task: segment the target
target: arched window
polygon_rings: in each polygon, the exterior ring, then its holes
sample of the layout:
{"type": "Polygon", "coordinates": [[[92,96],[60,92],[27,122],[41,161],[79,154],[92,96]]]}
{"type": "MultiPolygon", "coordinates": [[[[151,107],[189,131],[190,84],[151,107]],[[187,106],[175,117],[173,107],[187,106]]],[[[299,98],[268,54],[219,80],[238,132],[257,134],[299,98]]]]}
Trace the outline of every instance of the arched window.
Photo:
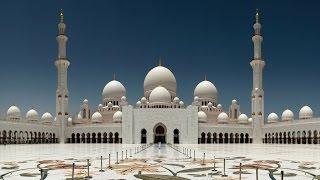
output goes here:
{"type": "Polygon", "coordinates": [[[91,143],[91,134],[89,133],[87,133],[87,143],[91,143]]]}
{"type": "Polygon", "coordinates": [[[225,133],[224,136],[224,143],[229,143],[228,133],[225,133]]]}
{"type": "Polygon", "coordinates": [[[239,143],[239,134],[237,132],[235,135],[235,143],[239,143]]]}
{"type": "Polygon", "coordinates": [[[72,133],[71,138],[71,143],[75,143],[75,135],[76,134],[72,133]]]}
{"type": "Polygon", "coordinates": [[[308,144],[312,144],[312,133],[310,129],[308,132],[307,138],[308,144]]]}
{"type": "Polygon", "coordinates": [[[217,143],[217,133],[213,133],[213,143],[217,143]]]}
{"type": "Polygon", "coordinates": [[[234,134],[232,133],[230,133],[230,143],[234,143],[234,134]]]}
{"type": "Polygon", "coordinates": [[[221,133],[219,133],[219,143],[223,143],[223,134],[221,133]]]}
{"type": "Polygon", "coordinates": [[[317,130],[314,130],[313,135],[313,144],[318,144],[318,134],[317,130]]]}
{"type": "Polygon", "coordinates": [[[80,143],[80,134],[78,132],[76,135],[76,143],[80,143]]]}
{"type": "Polygon", "coordinates": [[[201,134],[201,142],[202,144],[205,143],[205,133],[203,131],[201,134]]]}
{"type": "Polygon", "coordinates": [[[210,145],[211,141],[212,137],[211,139],[211,133],[209,133],[211,132],[207,133],[207,143],[209,143],[210,145]]]}
{"type": "Polygon", "coordinates": [[[109,143],[113,143],[113,133],[111,131],[109,134],[109,143]]]}
{"type": "Polygon", "coordinates": [[[103,143],[107,143],[107,134],[108,133],[104,132],[103,137],[103,143]]]}
{"type": "Polygon", "coordinates": [[[296,142],[296,135],[294,130],[292,133],[292,144],[295,144],[296,142]]]}
{"type": "Polygon", "coordinates": [[[179,144],[179,131],[180,130],[176,129],[173,131],[174,135],[174,144],[179,144]]]}
{"type": "Polygon", "coordinates": [[[249,143],[249,134],[247,132],[245,135],[245,143],[249,143]]]}
{"type": "Polygon", "coordinates": [[[240,143],[244,143],[244,134],[242,132],[240,135],[240,143]]]}
{"type": "Polygon", "coordinates": [[[119,143],[119,133],[117,131],[115,134],[115,143],[119,143]]]}
{"type": "Polygon", "coordinates": [[[92,143],[96,143],[96,133],[92,133],[92,143]]]}
{"type": "Polygon", "coordinates": [[[301,144],[301,134],[299,130],[297,133],[297,144],[301,144]]]}
{"type": "Polygon", "coordinates": [[[146,144],[147,142],[147,133],[146,129],[142,129],[141,132],[141,144],[146,144]]]}
{"type": "Polygon", "coordinates": [[[85,143],[85,133],[82,133],[81,136],[81,143],[85,143]]]}
{"type": "Polygon", "coordinates": [[[101,133],[100,132],[96,135],[98,136],[97,141],[99,143],[103,142],[101,140],[101,133]]]}

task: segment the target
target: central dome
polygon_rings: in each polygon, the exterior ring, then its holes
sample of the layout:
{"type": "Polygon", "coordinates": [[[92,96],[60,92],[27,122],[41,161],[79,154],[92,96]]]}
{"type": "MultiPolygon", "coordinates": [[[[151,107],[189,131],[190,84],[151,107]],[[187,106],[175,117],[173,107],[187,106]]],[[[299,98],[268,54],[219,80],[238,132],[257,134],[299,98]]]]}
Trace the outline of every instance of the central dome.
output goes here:
{"type": "Polygon", "coordinates": [[[171,96],[168,90],[165,88],[161,86],[156,87],[153,91],[152,89],[152,92],[150,93],[149,102],[152,103],[171,103],[171,96]]]}
{"type": "Polygon", "coordinates": [[[168,90],[173,97],[175,96],[176,90],[176,80],[173,74],[170,70],[165,67],[159,65],[159,66],[156,67],[150,70],[146,76],[144,80],[144,91],[146,98],[150,94],[152,90],[159,86],[162,86],[168,90]]]}

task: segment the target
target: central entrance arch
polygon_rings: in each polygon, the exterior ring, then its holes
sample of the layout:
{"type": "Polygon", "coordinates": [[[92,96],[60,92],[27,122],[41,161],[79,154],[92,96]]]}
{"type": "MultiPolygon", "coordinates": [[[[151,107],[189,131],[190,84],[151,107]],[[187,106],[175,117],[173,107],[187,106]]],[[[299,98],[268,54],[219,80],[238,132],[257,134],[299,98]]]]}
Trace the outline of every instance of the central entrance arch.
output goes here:
{"type": "Polygon", "coordinates": [[[158,142],[165,143],[166,143],[166,134],[167,130],[165,125],[161,123],[159,123],[155,125],[153,129],[154,135],[154,143],[160,143],[158,142]]]}

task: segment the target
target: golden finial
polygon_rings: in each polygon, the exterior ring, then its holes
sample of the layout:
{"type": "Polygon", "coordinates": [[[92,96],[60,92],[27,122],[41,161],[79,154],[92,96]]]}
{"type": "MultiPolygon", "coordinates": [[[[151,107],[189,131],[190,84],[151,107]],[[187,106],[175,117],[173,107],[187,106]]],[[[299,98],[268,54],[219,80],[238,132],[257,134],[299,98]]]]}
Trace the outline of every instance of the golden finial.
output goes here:
{"type": "Polygon", "coordinates": [[[205,79],[204,77],[205,81],[207,81],[207,77],[205,73],[205,79]]]}
{"type": "Polygon", "coordinates": [[[60,22],[62,23],[64,19],[64,14],[62,9],[60,9],[60,15],[59,13],[60,17],[60,22]]]}
{"type": "Polygon", "coordinates": [[[259,11],[257,7],[256,12],[256,21],[258,24],[259,20],[259,11]]]}
{"type": "Polygon", "coordinates": [[[162,66],[162,57],[160,55],[159,59],[158,66],[162,66]]]}
{"type": "Polygon", "coordinates": [[[113,74],[113,80],[117,79],[116,78],[116,76],[114,72],[113,74]]]}

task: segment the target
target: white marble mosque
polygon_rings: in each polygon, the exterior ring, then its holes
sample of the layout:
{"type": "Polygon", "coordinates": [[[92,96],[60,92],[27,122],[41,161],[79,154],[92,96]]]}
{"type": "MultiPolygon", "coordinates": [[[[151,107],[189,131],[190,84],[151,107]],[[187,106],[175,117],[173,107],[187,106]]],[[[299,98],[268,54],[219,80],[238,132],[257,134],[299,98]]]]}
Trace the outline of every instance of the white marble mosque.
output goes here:
{"type": "Polygon", "coordinates": [[[240,103],[236,100],[232,100],[229,106],[219,105],[217,87],[206,78],[197,85],[194,90],[194,99],[192,104],[185,104],[179,97],[179,92],[177,88],[177,81],[172,71],[165,67],[160,63],[146,74],[143,85],[144,91],[134,105],[128,104],[125,86],[115,78],[106,84],[102,91],[101,105],[91,106],[88,100],[84,99],[80,107],[79,113],[74,116],[68,112],[68,101],[69,97],[67,75],[68,67],[70,63],[67,57],[66,47],[68,39],[66,32],[66,25],[64,21],[64,14],[60,12],[60,21],[58,25],[58,35],[56,39],[58,43],[58,56],[54,63],[57,69],[56,113],[45,112],[41,117],[35,107],[31,109],[24,115],[17,105],[12,105],[7,111],[7,116],[0,119],[0,144],[64,143],[121,143],[126,144],[155,143],[159,142],[175,144],[222,143],[228,144],[241,143],[303,144],[319,144],[320,119],[313,116],[313,110],[308,106],[303,106],[300,111],[295,113],[288,109],[284,109],[280,117],[274,113],[270,113],[265,120],[264,103],[263,70],[266,63],[262,55],[262,41],[260,17],[257,11],[253,27],[254,33],[252,38],[253,44],[253,58],[250,63],[253,71],[253,82],[251,103],[252,107],[252,114],[241,114],[240,103]]]}

